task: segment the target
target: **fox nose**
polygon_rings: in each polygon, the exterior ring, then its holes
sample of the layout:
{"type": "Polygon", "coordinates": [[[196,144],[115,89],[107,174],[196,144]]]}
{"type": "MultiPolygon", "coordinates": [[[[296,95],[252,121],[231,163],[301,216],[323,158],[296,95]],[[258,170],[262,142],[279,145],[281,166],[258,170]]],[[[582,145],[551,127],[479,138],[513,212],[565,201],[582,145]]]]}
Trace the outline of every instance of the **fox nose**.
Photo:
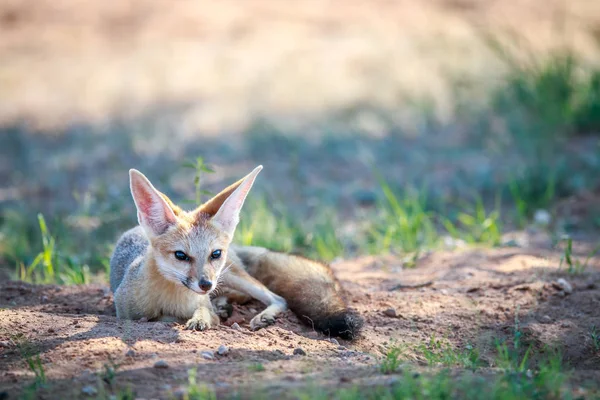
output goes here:
{"type": "Polygon", "coordinates": [[[203,278],[201,278],[199,282],[199,287],[204,291],[208,291],[210,290],[212,286],[212,282],[203,278]]]}

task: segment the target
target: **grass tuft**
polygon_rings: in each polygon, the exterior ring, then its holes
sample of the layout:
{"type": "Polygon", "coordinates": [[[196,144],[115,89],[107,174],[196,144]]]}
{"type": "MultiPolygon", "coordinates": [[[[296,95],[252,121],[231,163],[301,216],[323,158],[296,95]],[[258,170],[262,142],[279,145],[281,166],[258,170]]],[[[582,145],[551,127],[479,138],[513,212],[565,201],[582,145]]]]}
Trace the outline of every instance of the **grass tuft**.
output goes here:
{"type": "Polygon", "coordinates": [[[213,389],[205,385],[199,385],[196,378],[197,374],[197,370],[194,368],[188,371],[188,383],[187,390],[183,397],[184,400],[216,400],[216,394],[213,389]]]}
{"type": "Polygon", "coordinates": [[[104,381],[110,388],[114,388],[116,383],[117,373],[120,365],[116,363],[109,357],[108,362],[103,365],[103,370],[100,376],[103,382],[104,381]]]}
{"type": "Polygon", "coordinates": [[[437,242],[438,237],[431,212],[426,210],[427,199],[424,193],[407,192],[402,196],[397,195],[385,181],[379,180],[384,196],[384,200],[380,205],[380,212],[374,218],[367,235],[367,244],[370,254],[379,254],[389,252],[418,253],[423,249],[433,246],[437,242]]]}
{"type": "Polygon", "coordinates": [[[239,224],[236,230],[236,242],[245,246],[259,246],[279,251],[289,252],[304,245],[306,238],[304,231],[298,222],[291,219],[287,210],[274,207],[264,198],[256,200],[252,198],[246,201],[239,224]]]}
{"type": "Polygon", "coordinates": [[[43,364],[38,351],[28,339],[22,334],[11,335],[11,341],[17,348],[21,356],[25,361],[29,369],[34,375],[34,381],[31,387],[32,390],[36,390],[44,386],[47,381],[43,364]]]}
{"type": "Polygon", "coordinates": [[[449,218],[442,218],[442,223],[450,235],[455,238],[461,239],[470,244],[483,244],[491,246],[496,246],[501,243],[502,233],[502,224],[500,219],[501,215],[500,210],[499,198],[498,196],[494,210],[488,213],[485,208],[481,196],[476,196],[474,206],[466,205],[465,210],[459,213],[456,218],[457,223],[452,222],[449,218]]]}
{"type": "Polygon", "coordinates": [[[457,365],[465,368],[474,369],[480,367],[479,351],[472,346],[468,344],[463,352],[455,349],[447,342],[436,338],[434,334],[430,338],[428,345],[422,344],[417,347],[417,349],[425,358],[429,366],[433,366],[442,365],[448,367],[457,365]]]}
{"type": "Polygon", "coordinates": [[[499,38],[487,36],[487,41],[491,48],[505,64],[508,70],[503,83],[492,93],[492,107],[503,119],[506,124],[506,132],[515,140],[534,154],[541,156],[551,156],[550,150],[555,149],[568,138],[578,134],[596,133],[600,131],[600,71],[594,66],[584,64],[571,48],[559,48],[541,57],[530,55],[524,58],[522,49],[512,49],[499,38]]]}
{"type": "Polygon", "coordinates": [[[524,228],[537,209],[549,209],[556,197],[557,189],[557,181],[559,173],[556,168],[539,168],[528,168],[523,172],[511,179],[508,183],[508,188],[511,196],[516,208],[517,225],[524,228]]]}
{"type": "Polygon", "coordinates": [[[183,163],[181,167],[191,169],[195,172],[194,179],[195,195],[195,199],[191,200],[185,200],[185,202],[192,203],[196,205],[202,205],[202,196],[212,196],[213,194],[209,191],[202,189],[202,178],[204,174],[211,173],[215,172],[209,165],[205,163],[203,157],[197,157],[193,160],[188,160],[183,163]]]}
{"type": "Polygon", "coordinates": [[[254,372],[262,372],[266,370],[263,364],[259,362],[255,362],[257,363],[253,363],[248,366],[248,370],[254,372]]]}
{"type": "Polygon", "coordinates": [[[57,245],[57,241],[51,233],[44,217],[42,214],[38,214],[38,224],[40,232],[42,249],[27,267],[22,260],[17,263],[17,269],[16,274],[19,279],[26,282],[37,283],[81,284],[87,284],[90,280],[90,270],[89,266],[78,261],[77,255],[71,255],[70,251],[66,249],[62,249],[57,245]]]}
{"type": "Polygon", "coordinates": [[[568,237],[569,238],[563,239],[567,242],[562,256],[560,261],[559,268],[562,268],[563,263],[566,263],[568,267],[567,272],[570,274],[580,274],[584,272],[587,268],[590,260],[594,256],[600,251],[600,245],[596,246],[588,255],[584,261],[582,261],[573,257],[573,248],[572,250],[573,243],[572,238],[568,237]]]}
{"type": "Polygon", "coordinates": [[[387,352],[381,363],[379,368],[382,373],[386,374],[390,374],[395,373],[398,369],[401,363],[401,357],[403,353],[402,347],[398,346],[392,346],[387,352]]]}
{"type": "Polygon", "coordinates": [[[318,221],[311,230],[312,234],[309,235],[312,239],[308,245],[311,249],[309,255],[327,262],[343,255],[345,250],[345,246],[341,239],[338,231],[339,229],[340,223],[334,212],[330,210],[317,220],[318,221]]]}

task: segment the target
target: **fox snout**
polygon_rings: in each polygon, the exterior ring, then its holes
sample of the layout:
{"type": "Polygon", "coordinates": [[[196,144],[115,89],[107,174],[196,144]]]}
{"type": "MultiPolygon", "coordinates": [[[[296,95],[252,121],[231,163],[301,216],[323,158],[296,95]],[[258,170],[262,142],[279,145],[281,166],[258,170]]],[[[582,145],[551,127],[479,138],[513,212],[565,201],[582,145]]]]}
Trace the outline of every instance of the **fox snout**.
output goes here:
{"type": "Polygon", "coordinates": [[[204,294],[208,293],[216,287],[217,276],[216,272],[212,266],[206,264],[190,272],[192,276],[195,284],[198,291],[204,294]]]}
{"type": "Polygon", "coordinates": [[[213,284],[211,281],[203,277],[199,280],[198,284],[199,288],[204,291],[207,292],[212,288],[213,284]]]}
{"type": "Polygon", "coordinates": [[[216,284],[217,278],[216,272],[212,266],[208,265],[204,265],[193,272],[193,275],[196,281],[197,286],[200,291],[207,293],[215,288],[216,284]]]}
{"type": "Polygon", "coordinates": [[[198,279],[193,276],[189,276],[181,282],[184,286],[191,290],[200,294],[206,294],[212,290],[214,286],[213,280],[206,276],[207,275],[203,275],[198,279]]]}

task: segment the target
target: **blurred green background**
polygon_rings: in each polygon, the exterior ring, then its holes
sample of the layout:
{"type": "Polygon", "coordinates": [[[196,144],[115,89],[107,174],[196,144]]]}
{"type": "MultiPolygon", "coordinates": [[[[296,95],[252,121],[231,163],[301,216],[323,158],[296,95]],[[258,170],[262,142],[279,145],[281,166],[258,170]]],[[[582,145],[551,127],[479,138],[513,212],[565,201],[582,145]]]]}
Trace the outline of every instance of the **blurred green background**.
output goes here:
{"type": "Polygon", "coordinates": [[[122,231],[137,223],[128,185],[128,168],[138,168],[175,201],[191,207],[261,164],[265,166],[246,205],[237,237],[240,242],[299,252],[325,260],[391,252],[403,256],[407,267],[414,266],[423,251],[473,244],[527,246],[521,235],[542,235],[536,246],[557,246],[568,237],[577,243],[595,245],[600,227],[600,47],[600,3],[586,0],[563,1],[515,0],[500,2],[470,0],[386,1],[279,1],[159,2],[144,0],[109,2],[36,1],[1,0],[0,9],[0,268],[5,276],[37,282],[82,283],[105,279],[112,246],[122,231]]]}

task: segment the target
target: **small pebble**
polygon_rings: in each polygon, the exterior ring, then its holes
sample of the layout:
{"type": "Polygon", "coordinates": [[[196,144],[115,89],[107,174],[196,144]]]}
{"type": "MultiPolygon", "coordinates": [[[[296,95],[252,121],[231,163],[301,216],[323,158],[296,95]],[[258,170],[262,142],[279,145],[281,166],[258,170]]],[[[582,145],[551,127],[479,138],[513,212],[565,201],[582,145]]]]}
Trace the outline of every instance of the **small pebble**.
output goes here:
{"type": "Polygon", "coordinates": [[[338,343],[337,339],[333,338],[329,338],[328,341],[333,344],[339,346],[339,341],[338,343]]]}
{"type": "Polygon", "coordinates": [[[305,356],[306,354],[306,353],[302,348],[298,347],[299,348],[294,349],[293,354],[296,355],[300,355],[305,356]]]}
{"type": "Polygon", "coordinates": [[[139,319],[139,322],[148,322],[148,318],[147,317],[143,317],[139,319]]]}
{"type": "Polygon", "coordinates": [[[133,357],[137,354],[136,353],[133,349],[129,349],[125,354],[126,357],[133,357]]]}
{"type": "Polygon", "coordinates": [[[234,322],[231,326],[231,328],[235,329],[236,330],[241,330],[241,328],[237,322],[235,324],[234,322]]]}
{"type": "Polygon", "coordinates": [[[534,216],[534,223],[541,226],[547,226],[551,223],[552,219],[552,216],[547,210],[539,209],[535,211],[534,216]]]}
{"type": "Polygon", "coordinates": [[[562,277],[552,284],[555,288],[560,289],[566,294],[571,294],[573,291],[572,285],[564,279],[562,277]]]}
{"type": "Polygon", "coordinates": [[[97,390],[94,386],[88,385],[82,388],[82,393],[83,393],[87,395],[92,396],[97,394],[97,390]]]}
{"type": "Polygon", "coordinates": [[[229,351],[228,347],[224,345],[220,345],[217,351],[217,354],[221,356],[226,355],[229,351]]]}
{"type": "Polygon", "coordinates": [[[467,246],[465,241],[461,239],[457,239],[450,236],[444,236],[443,239],[444,246],[449,249],[454,249],[459,247],[463,247],[467,246]]]}
{"type": "Polygon", "coordinates": [[[527,378],[532,379],[533,377],[533,373],[529,368],[526,372],[526,374],[527,378]]]}
{"type": "Polygon", "coordinates": [[[211,351],[203,351],[201,354],[202,357],[207,360],[214,360],[214,353],[211,351]]]}
{"type": "Polygon", "coordinates": [[[167,362],[163,360],[159,360],[154,364],[154,368],[161,369],[165,369],[169,368],[169,366],[167,362]]]}
{"type": "Polygon", "coordinates": [[[546,315],[545,315],[540,318],[540,322],[547,324],[552,322],[552,318],[550,316],[546,315]]]}
{"type": "Polygon", "coordinates": [[[396,310],[393,308],[388,308],[383,312],[385,316],[393,318],[395,318],[397,317],[396,310]]]}

